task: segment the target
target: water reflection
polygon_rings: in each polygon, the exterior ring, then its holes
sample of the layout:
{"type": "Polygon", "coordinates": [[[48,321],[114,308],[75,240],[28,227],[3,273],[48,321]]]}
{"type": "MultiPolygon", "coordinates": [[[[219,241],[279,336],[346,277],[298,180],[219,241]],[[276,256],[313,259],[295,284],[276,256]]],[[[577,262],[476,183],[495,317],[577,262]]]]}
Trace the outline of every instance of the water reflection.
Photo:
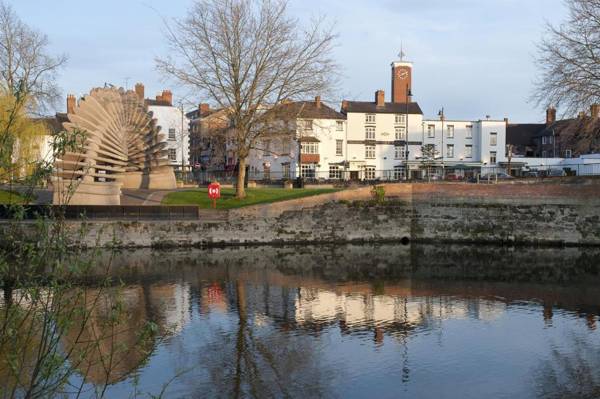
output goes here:
{"type": "MultiPolygon", "coordinates": [[[[377,396],[461,397],[504,396],[527,397],[578,397],[598,392],[600,341],[597,326],[600,304],[598,249],[549,249],[414,245],[346,246],[329,247],[231,248],[207,250],[129,251],[99,260],[98,270],[104,270],[105,263],[112,259],[111,276],[125,285],[119,290],[128,314],[107,332],[97,323],[86,326],[85,335],[112,337],[102,341],[95,352],[90,352],[81,367],[89,369],[85,382],[89,387],[108,381],[108,397],[127,397],[134,385],[146,392],[158,393],[169,380],[168,397],[210,396],[219,397],[354,397],[377,396]],[[158,338],[137,346],[136,333],[150,321],[158,326],[158,338]]],[[[95,320],[102,320],[104,309],[110,308],[110,289],[104,303],[95,310],[95,320]]],[[[73,346],[70,336],[64,342],[66,349],[73,346]]],[[[93,273],[86,283],[93,289],[93,273]]]]}

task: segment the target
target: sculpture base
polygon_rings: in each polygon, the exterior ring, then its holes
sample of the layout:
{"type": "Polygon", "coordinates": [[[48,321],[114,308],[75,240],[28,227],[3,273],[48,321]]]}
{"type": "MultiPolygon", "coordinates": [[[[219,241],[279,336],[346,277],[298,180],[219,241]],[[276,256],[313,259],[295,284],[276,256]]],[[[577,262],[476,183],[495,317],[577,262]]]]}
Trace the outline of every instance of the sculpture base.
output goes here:
{"type": "Polygon", "coordinates": [[[170,169],[153,171],[148,174],[148,184],[147,188],[150,189],[166,190],[167,189],[177,189],[177,184],[174,172],[169,166],[170,169]]]}
{"type": "Polygon", "coordinates": [[[89,182],[58,179],[53,182],[53,204],[58,205],[120,205],[120,194],[121,182],[89,182]]]}

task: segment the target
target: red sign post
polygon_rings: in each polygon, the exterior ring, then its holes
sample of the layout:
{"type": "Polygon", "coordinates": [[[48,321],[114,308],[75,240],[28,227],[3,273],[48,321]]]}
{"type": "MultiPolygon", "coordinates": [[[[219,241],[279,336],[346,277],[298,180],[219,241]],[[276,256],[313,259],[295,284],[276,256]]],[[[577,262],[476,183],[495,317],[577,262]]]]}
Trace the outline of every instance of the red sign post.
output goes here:
{"type": "Polygon", "coordinates": [[[221,197],[220,196],[220,184],[218,183],[210,183],[208,187],[208,195],[211,200],[212,198],[212,206],[214,210],[216,207],[216,200],[221,197]]]}

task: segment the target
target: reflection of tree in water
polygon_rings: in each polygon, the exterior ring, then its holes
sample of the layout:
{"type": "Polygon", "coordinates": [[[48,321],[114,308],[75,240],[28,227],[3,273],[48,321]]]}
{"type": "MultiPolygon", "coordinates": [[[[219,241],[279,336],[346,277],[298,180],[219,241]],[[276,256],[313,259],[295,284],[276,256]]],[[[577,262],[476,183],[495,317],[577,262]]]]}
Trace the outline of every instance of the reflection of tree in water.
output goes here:
{"type": "MultiPolygon", "coordinates": [[[[328,372],[319,361],[318,353],[315,352],[315,338],[295,333],[284,328],[275,328],[270,325],[262,325],[262,321],[256,317],[254,307],[248,300],[247,286],[242,280],[234,283],[237,326],[233,328],[215,328],[209,335],[220,337],[219,341],[200,347],[199,364],[206,368],[209,378],[202,386],[193,388],[205,396],[230,397],[287,397],[294,396],[321,397],[327,394],[324,381],[328,379],[328,372]]],[[[197,379],[185,381],[192,386],[197,384],[197,379]]],[[[291,290],[287,295],[294,295],[291,290]]]]}
{"type": "Polygon", "coordinates": [[[550,359],[544,361],[535,371],[534,377],[537,396],[545,399],[600,398],[600,346],[594,344],[589,336],[571,334],[569,342],[566,337],[560,346],[565,349],[553,346],[550,359]]]}

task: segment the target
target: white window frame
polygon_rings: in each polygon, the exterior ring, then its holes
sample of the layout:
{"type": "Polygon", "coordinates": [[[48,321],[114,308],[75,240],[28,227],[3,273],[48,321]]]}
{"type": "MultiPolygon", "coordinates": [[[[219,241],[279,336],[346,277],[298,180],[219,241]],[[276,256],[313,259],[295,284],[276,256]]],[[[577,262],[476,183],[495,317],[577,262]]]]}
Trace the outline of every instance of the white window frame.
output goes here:
{"type": "Polygon", "coordinates": [[[313,180],[316,176],[316,166],[313,162],[308,164],[304,163],[302,164],[301,165],[301,176],[304,178],[313,178],[313,180]]]}
{"type": "Polygon", "coordinates": [[[394,148],[394,159],[398,160],[402,160],[405,159],[406,152],[405,151],[405,146],[401,145],[396,145],[394,148]]]}
{"type": "Polygon", "coordinates": [[[446,147],[446,157],[449,158],[454,158],[454,144],[447,144],[446,147]]]}
{"type": "Polygon", "coordinates": [[[365,129],[365,139],[368,140],[375,140],[376,134],[376,130],[374,126],[366,126],[365,129]]]}
{"type": "Polygon", "coordinates": [[[376,167],[374,166],[365,166],[364,169],[364,176],[365,180],[374,180],[376,175],[376,167]]]}
{"type": "Polygon", "coordinates": [[[373,124],[376,123],[376,114],[365,114],[365,123],[369,124],[373,124]]]}
{"type": "Polygon", "coordinates": [[[395,114],[395,124],[406,124],[406,114],[395,114]]]}
{"type": "Polygon", "coordinates": [[[375,159],[376,155],[376,146],[374,145],[365,145],[365,159],[375,159]]]}
{"type": "Polygon", "coordinates": [[[546,145],[547,143],[547,136],[542,136],[542,145],[546,145]]]}
{"type": "Polygon", "coordinates": [[[329,165],[329,179],[341,179],[342,175],[342,171],[339,165],[329,165]]]}
{"type": "Polygon", "coordinates": [[[308,120],[303,120],[303,130],[306,131],[313,131],[313,120],[311,119],[306,119],[308,120]]]}
{"type": "Polygon", "coordinates": [[[427,130],[428,138],[435,138],[435,126],[434,124],[430,124],[428,125],[427,126],[427,130]]]}
{"type": "Polygon", "coordinates": [[[473,125],[466,125],[466,131],[465,138],[468,139],[472,139],[473,135],[473,125]]]}
{"type": "Polygon", "coordinates": [[[465,158],[472,158],[473,154],[473,146],[471,145],[465,145],[465,158]]]}
{"type": "Polygon", "coordinates": [[[406,140],[406,128],[403,126],[396,126],[395,129],[395,139],[400,141],[405,140],[406,140]]]}
{"type": "Polygon", "coordinates": [[[447,138],[454,138],[455,128],[454,130],[454,125],[447,125],[447,138]]]}
{"type": "Polygon", "coordinates": [[[343,156],[343,140],[336,140],[336,156],[343,156]]]}
{"type": "Polygon", "coordinates": [[[498,140],[498,133],[496,132],[491,132],[490,135],[490,146],[497,146],[498,140]]]}
{"type": "Polygon", "coordinates": [[[495,151],[490,151],[490,165],[492,164],[496,164],[497,162],[497,152],[495,151]]]}
{"type": "Polygon", "coordinates": [[[568,149],[569,150],[565,150],[565,158],[572,158],[572,150],[568,149]]]}
{"type": "Polygon", "coordinates": [[[176,141],[176,129],[174,128],[169,128],[168,131],[168,140],[171,141],[176,141]]]}
{"type": "Polygon", "coordinates": [[[317,142],[303,142],[301,145],[301,154],[319,154],[319,143],[317,142]]]}
{"type": "Polygon", "coordinates": [[[342,121],[336,121],[336,131],[343,131],[344,129],[344,122],[342,121]]]}
{"type": "Polygon", "coordinates": [[[168,151],[168,156],[170,161],[177,161],[177,149],[171,148],[169,148],[168,151]]]}

